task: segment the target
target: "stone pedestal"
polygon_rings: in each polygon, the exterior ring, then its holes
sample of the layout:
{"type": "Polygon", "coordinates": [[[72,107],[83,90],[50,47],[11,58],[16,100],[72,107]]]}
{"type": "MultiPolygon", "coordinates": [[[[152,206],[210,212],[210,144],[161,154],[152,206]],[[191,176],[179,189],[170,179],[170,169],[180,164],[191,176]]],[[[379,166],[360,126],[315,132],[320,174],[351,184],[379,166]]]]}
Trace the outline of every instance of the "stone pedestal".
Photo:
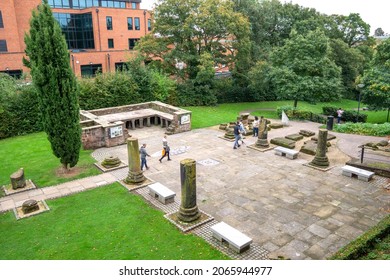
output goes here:
{"type": "Polygon", "coordinates": [[[183,222],[188,222],[186,223],[192,222],[198,219],[201,214],[197,206],[196,195],[196,161],[192,159],[185,159],[180,162],[181,187],[181,205],[179,209],[178,215],[178,219],[183,222]]]}
{"type": "Polygon", "coordinates": [[[24,188],[26,186],[26,182],[24,174],[24,170],[25,169],[21,168],[20,169],[12,174],[11,174],[10,178],[12,187],[12,189],[24,188]]]}
{"type": "Polygon", "coordinates": [[[39,206],[37,201],[32,199],[25,201],[22,205],[22,210],[24,214],[26,214],[39,210],[39,206]]]}
{"type": "Polygon", "coordinates": [[[319,132],[318,136],[318,140],[316,154],[314,158],[311,162],[310,164],[315,166],[322,167],[328,167],[329,165],[329,161],[327,155],[326,157],[327,143],[327,138],[328,130],[324,129],[320,129],[319,132]]]}
{"type": "Polygon", "coordinates": [[[261,119],[259,126],[258,139],[255,144],[255,147],[262,148],[268,148],[269,146],[268,137],[267,120],[265,119],[261,119]]]}
{"type": "Polygon", "coordinates": [[[109,156],[102,161],[101,165],[106,168],[108,169],[118,167],[121,163],[120,159],[117,157],[109,156]]]}
{"type": "Polygon", "coordinates": [[[137,184],[141,183],[146,180],[141,169],[140,162],[139,148],[138,139],[133,137],[127,139],[128,161],[129,170],[127,178],[123,181],[127,184],[137,184]]]}

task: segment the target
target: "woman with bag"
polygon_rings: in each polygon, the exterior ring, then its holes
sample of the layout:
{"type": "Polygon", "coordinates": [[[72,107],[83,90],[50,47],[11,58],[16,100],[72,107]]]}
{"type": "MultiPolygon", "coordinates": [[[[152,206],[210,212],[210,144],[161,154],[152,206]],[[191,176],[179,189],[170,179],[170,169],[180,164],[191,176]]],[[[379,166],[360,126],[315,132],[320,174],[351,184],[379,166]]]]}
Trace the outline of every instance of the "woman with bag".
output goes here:
{"type": "Polygon", "coordinates": [[[162,141],[163,141],[163,147],[162,156],[159,160],[161,164],[162,163],[162,159],[166,156],[168,157],[168,161],[172,160],[170,158],[170,148],[167,141],[167,137],[165,134],[164,137],[162,141]]]}

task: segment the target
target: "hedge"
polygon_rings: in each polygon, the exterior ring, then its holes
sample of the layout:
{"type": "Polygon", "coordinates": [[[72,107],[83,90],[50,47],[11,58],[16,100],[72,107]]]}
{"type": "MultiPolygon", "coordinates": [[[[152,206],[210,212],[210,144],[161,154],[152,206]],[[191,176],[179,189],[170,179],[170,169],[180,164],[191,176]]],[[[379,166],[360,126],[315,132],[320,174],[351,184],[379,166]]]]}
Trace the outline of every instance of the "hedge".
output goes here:
{"type": "Polygon", "coordinates": [[[390,215],[388,215],[375,226],[365,233],[356,239],[345,246],[332,256],[328,259],[335,260],[354,260],[369,253],[374,246],[378,239],[381,239],[390,234],[390,215]]]}
{"type": "MultiPolygon", "coordinates": [[[[344,112],[341,119],[344,122],[358,122],[365,123],[367,120],[367,115],[359,112],[359,114],[358,115],[357,111],[351,110],[344,110],[344,112]]],[[[337,110],[340,109],[336,107],[326,106],[322,108],[324,115],[335,116],[333,117],[337,118],[337,110]]]]}

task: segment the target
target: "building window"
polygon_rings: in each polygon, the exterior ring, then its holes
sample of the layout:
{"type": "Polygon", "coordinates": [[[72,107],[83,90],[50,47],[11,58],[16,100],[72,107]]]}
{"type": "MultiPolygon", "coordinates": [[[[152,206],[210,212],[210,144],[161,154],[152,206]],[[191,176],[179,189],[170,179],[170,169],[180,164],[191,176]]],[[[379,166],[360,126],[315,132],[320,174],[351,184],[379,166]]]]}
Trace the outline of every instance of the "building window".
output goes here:
{"type": "Polygon", "coordinates": [[[2,16],[2,12],[0,10],[0,28],[4,28],[3,20],[2,16]]]}
{"type": "Polygon", "coordinates": [[[48,0],[48,4],[53,8],[63,8],[82,9],[92,7],[97,7],[122,8],[126,8],[126,0],[48,0]]]}
{"type": "Polygon", "coordinates": [[[92,13],[78,14],[57,13],[53,13],[54,17],[59,23],[66,40],[69,49],[94,49],[94,37],[92,19],[92,13]]]}
{"type": "Polygon", "coordinates": [[[113,30],[113,25],[112,18],[111,16],[107,16],[106,18],[106,22],[107,30],[113,30]]]}
{"type": "Polygon", "coordinates": [[[23,74],[22,70],[18,69],[20,70],[10,70],[7,68],[8,69],[4,71],[0,71],[0,73],[4,73],[7,74],[12,77],[16,79],[20,79],[22,78],[22,74],[23,74]]]}
{"type": "Polygon", "coordinates": [[[151,23],[151,19],[148,19],[148,24],[147,22],[148,26],[148,31],[151,31],[152,30],[151,23]]]}
{"type": "Polygon", "coordinates": [[[114,48],[114,39],[108,39],[108,48],[114,48]]]}
{"type": "Polygon", "coordinates": [[[131,2],[131,5],[132,9],[137,9],[137,3],[135,2],[131,2]]]}
{"type": "Polygon", "coordinates": [[[119,62],[115,63],[115,71],[126,71],[128,70],[128,66],[127,63],[123,62],[119,62]]]}
{"type": "Polygon", "coordinates": [[[6,40],[0,40],[0,52],[8,52],[7,45],[7,44],[6,40]]]}
{"type": "Polygon", "coordinates": [[[134,48],[136,44],[136,42],[140,39],[132,38],[130,39],[128,39],[129,47],[130,50],[134,49],[134,48]]]}
{"type": "Polygon", "coordinates": [[[128,17],[127,20],[128,30],[133,30],[133,18],[132,17],[128,17]]]}
{"type": "Polygon", "coordinates": [[[81,70],[81,76],[84,77],[95,77],[98,72],[101,72],[102,66],[102,64],[94,64],[90,63],[89,65],[82,65],[80,66],[81,70]]]}
{"type": "Polygon", "coordinates": [[[140,18],[139,17],[135,17],[134,20],[135,26],[135,30],[140,30],[140,18]]]}

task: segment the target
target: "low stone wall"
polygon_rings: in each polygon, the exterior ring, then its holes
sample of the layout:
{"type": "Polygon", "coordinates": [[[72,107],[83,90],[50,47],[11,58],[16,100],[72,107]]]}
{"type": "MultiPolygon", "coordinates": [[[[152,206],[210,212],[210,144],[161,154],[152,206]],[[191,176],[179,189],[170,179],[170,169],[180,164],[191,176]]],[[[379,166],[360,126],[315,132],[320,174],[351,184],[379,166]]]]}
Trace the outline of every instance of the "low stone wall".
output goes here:
{"type": "MultiPolygon", "coordinates": [[[[166,126],[166,134],[175,134],[191,130],[191,112],[186,110],[156,101],[152,102],[149,102],[137,104],[106,108],[88,111],[81,110],[80,115],[82,130],[82,141],[84,149],[95,149],[101,147],[109,147],[124,144],[128,135],[126,123],[132,123],[132,129],[136,129],[134,123],[139,122],[139,128],[142,128],[145,117],[130,117],[126,120],[111,122],[112,120],[108,119],[105,121],[103,116],[107,115],[130,112],[146,109],[153,109],[157,114],[153,117],[158,117],[162,127],[166,126]],[[158,112],[161,112],[160,116],[158,112]]],[[[150,121],[150,117],[148,116],[148,124],[150,121]]]]}

